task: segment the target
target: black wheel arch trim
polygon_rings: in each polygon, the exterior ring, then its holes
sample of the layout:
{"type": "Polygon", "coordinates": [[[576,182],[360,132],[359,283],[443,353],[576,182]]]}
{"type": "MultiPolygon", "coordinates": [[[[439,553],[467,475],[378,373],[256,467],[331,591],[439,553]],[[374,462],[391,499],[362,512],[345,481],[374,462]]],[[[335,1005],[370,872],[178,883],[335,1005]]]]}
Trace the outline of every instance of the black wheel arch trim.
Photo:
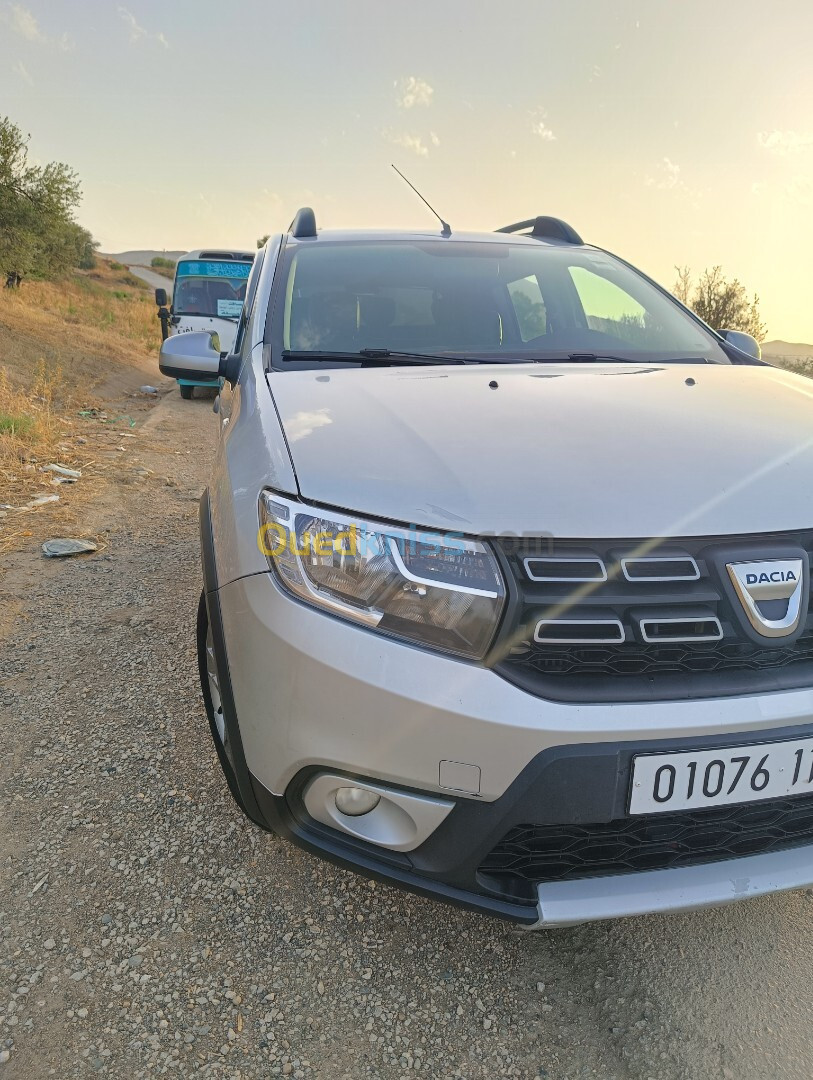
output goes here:
{"type": "Polygon", "coordinates": [[[240,796],[247,814],[256,824],[265,829],[270,829],[257,802],[246,760],[239,729],[231,684],[228,660],[226,652],[219,598],[209,495],[208,488],[203,491],[200,502],[200,543],[205,600],[215,655],[224,720],[228,727],[235,776],[240,796]]]}

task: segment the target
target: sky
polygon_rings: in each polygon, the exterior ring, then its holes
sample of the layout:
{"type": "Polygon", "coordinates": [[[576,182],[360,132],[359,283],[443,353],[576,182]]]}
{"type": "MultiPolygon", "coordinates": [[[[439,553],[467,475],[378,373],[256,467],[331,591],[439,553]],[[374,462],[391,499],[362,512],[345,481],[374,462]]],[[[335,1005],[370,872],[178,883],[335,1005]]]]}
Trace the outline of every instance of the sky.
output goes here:
{"type": "Polygon", "coordinates": [[[434,219],[389,167],[394,162],[456,229],[489,229],[543,213],[565,218],[591,243],[607,247],[671,287],[677,264],[698,271],[717,264],[759,296],[769,338],[813,342],[813,5],[807,0],[427,0],[245,0],[227,5],[220,0],[24,0],[0,0],[0,111],[30,135],[30,153],[36,161],[65,160],[79,173],[84,191],[78,217],[107,251],[255,245],[258,235],[285,230],[299,205],[313,205],[320,227],[426,226],[434,219]]]}

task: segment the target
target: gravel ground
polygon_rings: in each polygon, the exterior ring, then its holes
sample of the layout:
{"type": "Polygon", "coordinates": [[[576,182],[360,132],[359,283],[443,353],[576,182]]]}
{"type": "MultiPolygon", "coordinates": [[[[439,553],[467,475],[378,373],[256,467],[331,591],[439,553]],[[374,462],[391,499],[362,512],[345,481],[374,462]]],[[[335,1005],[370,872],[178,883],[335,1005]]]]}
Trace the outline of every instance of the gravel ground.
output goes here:
{"type": "Polygon", "coordinates": [[[181,402],[175,390],[162,400],[125,449],[133,479],[102,500],[89,527],[102,542],[97,555],[51,563],[32,551],[7,559],[0,596],[22,598],[24,610],[0,650],[4,728],[0,840],[0,1077],[152,1076],[382,1078],[400,1077],[643,1080],[802,1078],[813,1076],[810,1008],[813,962],[810,895],[802,892],[712,912],[531,934],[372,883],[328,865],[253,827],[239,814],[219,773],[197,687],[193,639],[199,583],[196,500],[208,472],[215,427],[207,401],[181,402]]]}

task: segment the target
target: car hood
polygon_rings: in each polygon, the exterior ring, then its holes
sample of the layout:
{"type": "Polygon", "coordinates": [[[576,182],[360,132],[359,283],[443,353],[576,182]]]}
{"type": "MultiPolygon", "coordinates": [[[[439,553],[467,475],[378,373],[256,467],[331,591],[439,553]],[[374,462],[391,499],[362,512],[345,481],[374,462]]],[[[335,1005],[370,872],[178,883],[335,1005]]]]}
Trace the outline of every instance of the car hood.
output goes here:
{"type": "Polygon", "coordinates": [[[571,538],[624,538],[752,533],[813,527],[813,381],[771,367],[708,365],[519,365],[356,368],[273,373],[268,376],[303,498],[379,518],[471,534],[543,534],[571,538]]]}

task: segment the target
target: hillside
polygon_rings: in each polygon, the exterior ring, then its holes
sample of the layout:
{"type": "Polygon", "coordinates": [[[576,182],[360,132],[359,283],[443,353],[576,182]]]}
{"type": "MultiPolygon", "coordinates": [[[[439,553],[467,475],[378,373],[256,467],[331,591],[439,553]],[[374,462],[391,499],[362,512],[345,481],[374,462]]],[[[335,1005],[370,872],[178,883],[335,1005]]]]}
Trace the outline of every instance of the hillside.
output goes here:
{"type": "Polygon", "coordinates": [[[183,251],[147,250],[133,250],[124,252],[106,254],[105,257],[112,259],[124,264],[130,264],[146,266],[150,266],[152,258],[161,257],[176,261],[187,252],[183,251]]]}
{"type": "Polygon", "coordinates": [[[768,356],[779,356],[786,357],[790,356],[803,357],[813,357],[813,345],[802,343],[792,343],[777,339],[763,343],[762,348],[763,355],[768,356]]]}
{"type": "Polygon", "coordinates": [[[155,405],[158,395],[141,393],[142,384],[167,389],[173,384],[159,374],[157,362],[160,333],[151,291],[123,267],[98,258],[93,271],[75,271],[62,282],[26,281],[18,292],[0,291],[0,336],[4,344],[0,382],[0,552],[27,537],[43,539],[57,529],[81,530],[83,509],[107,482],[132,483],[132,470],[121,472],[125,445],[133,445],[142,416],[155,405]],[[54,463],[82,472],[81,480],[73,484],[61,483],[42,467],[54,463]],[[48,495],[52,499],[39,507],[30,507],[31,501],[48,495]]]}
{"type": "Polygon", "coordinates": [[[802,343],[791,343],[780,340],[773,340],[762,345],[762,355],[764,360],[774,365],[813,378],[813,345],[802,343]]]}

